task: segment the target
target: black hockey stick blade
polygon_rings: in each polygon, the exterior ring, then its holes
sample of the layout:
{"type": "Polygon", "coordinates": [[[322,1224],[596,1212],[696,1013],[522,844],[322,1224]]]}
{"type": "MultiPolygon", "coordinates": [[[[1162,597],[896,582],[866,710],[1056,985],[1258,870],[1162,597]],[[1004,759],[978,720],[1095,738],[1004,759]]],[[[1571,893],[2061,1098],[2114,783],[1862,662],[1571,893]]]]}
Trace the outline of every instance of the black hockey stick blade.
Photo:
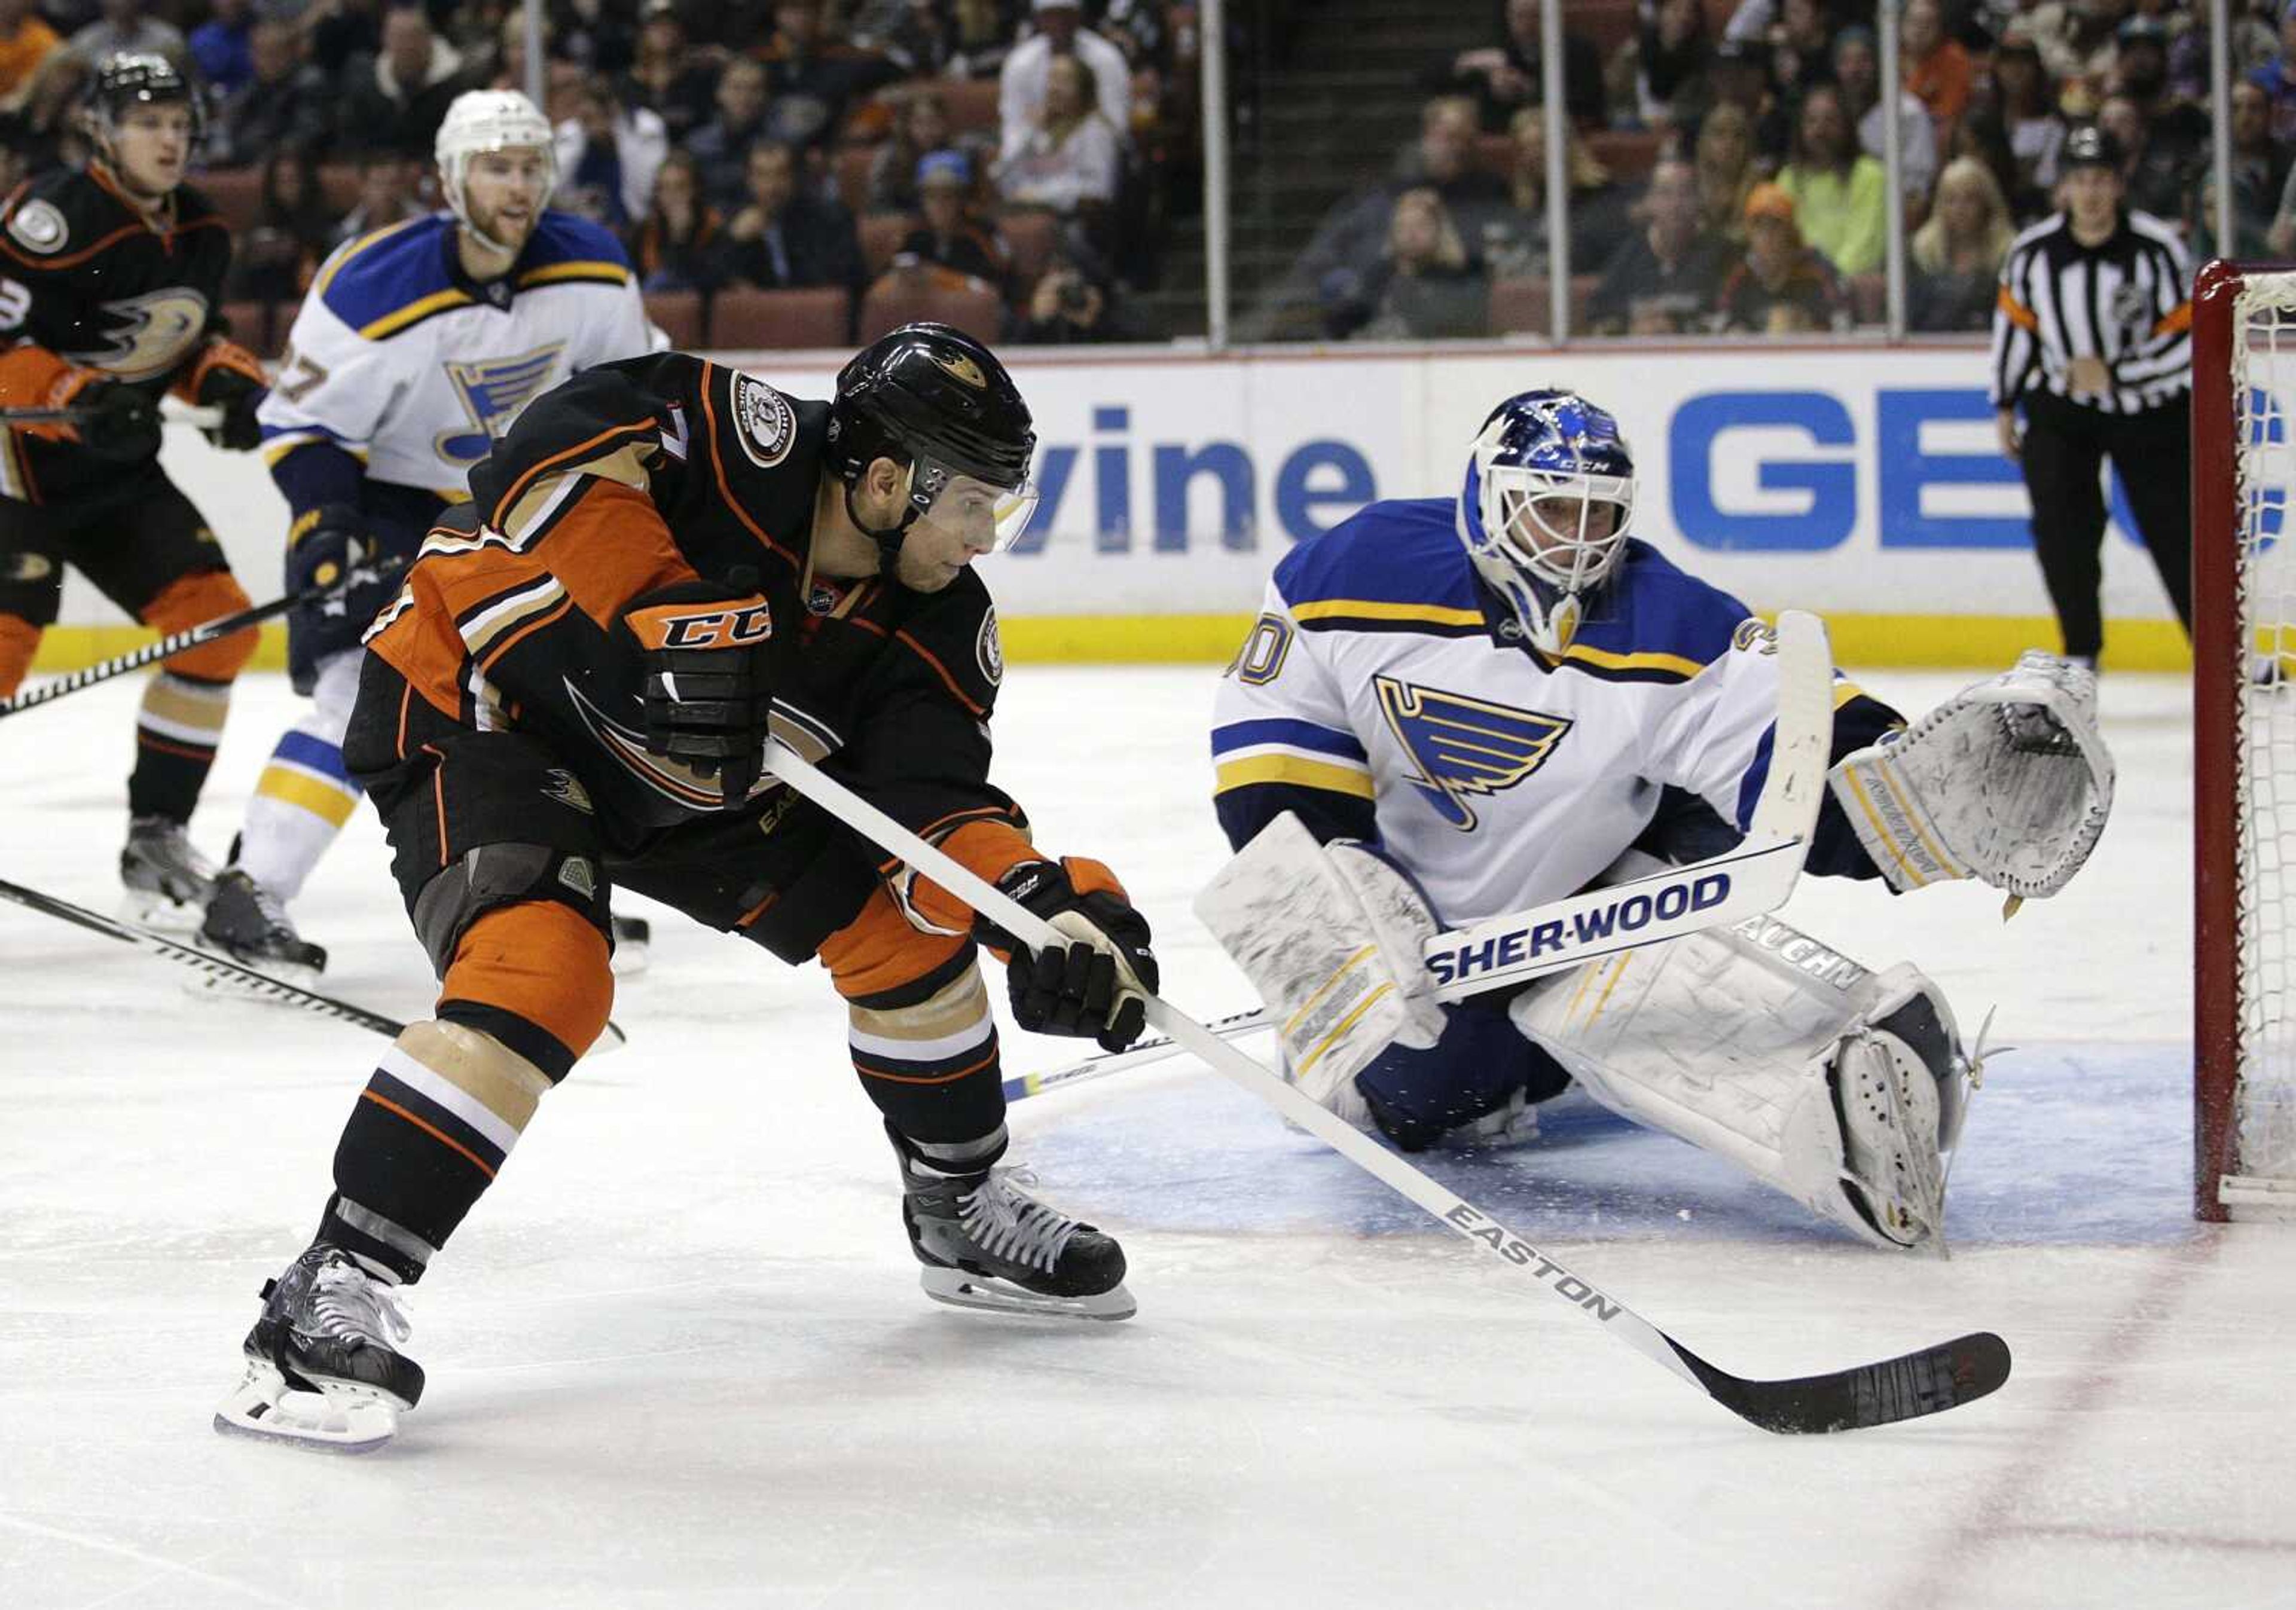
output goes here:
{"type": "Polygon", "coordinates": [[[1667,1338],[1714,1399],[1757,1427],[1783,1434],[1818,1434],[1871,1427],[1938,1413],[1989,1395],[2006,1383],[2012,1369],[2011,1353],[2002,1336],[1980,1331],[1898,1357],[1824,1374],[1784,1380],[1751,1380],[1732,1376],[1667,1338]]]}

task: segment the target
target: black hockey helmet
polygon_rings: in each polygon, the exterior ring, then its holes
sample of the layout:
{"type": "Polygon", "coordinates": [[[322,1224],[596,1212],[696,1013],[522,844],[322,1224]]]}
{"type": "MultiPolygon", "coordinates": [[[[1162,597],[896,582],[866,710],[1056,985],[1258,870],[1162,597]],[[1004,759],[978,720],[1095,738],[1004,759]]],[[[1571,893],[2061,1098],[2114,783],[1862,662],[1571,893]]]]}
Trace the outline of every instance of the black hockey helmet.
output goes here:
{"type": "Polygon", "coordinates": [[[107,139],[118,125],[119,116],[135,104],[183,103],[189,109],[194,142],[204,130],[202,102],[181,70],[165,55],[151,52],[121,52],[106,56],[98,65],[89,86],[86,104],[95,133],[107,139]]]}
{"type": "Polygon", "coordinates": [[[890,567],[909,525],[932,509],[955,478],[969,478],[999,493],[994,516],[997,545],[1006,544],[1024,527],[1036,502],[1027,477],[1036,445],[1030,413],[1006,370],[985,345],[949,325],[916,322],[898,327],[862,350],[840,372],[831,409],[825,451],[830,466],[845,484],[848,512],[883,549],[890,567]],[[908,470],[907,504],[898,526],[873,530],[854,512],[853,493],[868,465],[879,458],[890,458],[908,470]]]}

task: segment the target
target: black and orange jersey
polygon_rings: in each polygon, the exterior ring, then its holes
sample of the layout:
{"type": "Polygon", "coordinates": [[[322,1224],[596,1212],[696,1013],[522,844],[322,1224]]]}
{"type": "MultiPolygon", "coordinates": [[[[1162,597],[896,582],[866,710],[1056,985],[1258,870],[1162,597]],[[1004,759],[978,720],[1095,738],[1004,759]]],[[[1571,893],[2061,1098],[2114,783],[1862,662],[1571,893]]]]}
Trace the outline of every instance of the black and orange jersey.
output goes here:
{"type": "MultiPolygon", "coordinates": [[[[36,347],[66,363],[160,393],[193,364],[221,322],[220,303],[232,254],[229,229],[201,193],[190,185],[179,186],[156,218],[136,206],[99,165],[86,171],[59,168],[25,183],[0,204],[0,340],[12,349],[36,347]]],[[[21,432],[10,434],[5,492],[26,502],[52,503],[117,486],[123,478],[121,465],[91,458],[74,442],[26,438],[21,432]]],[[[0,406],[42,406],[48,396],[12,395],[0,383],[0,406]]],[[[6,375],[40,377],[40,364],[6,364],[6,375]]]]}
{"type": "MultiPolygon", "coordinates": [[[[1003,667],[994,608],[984,584],[968,568],[941,592],[917,593],[888,578],[834,579],[813,573],[812,545],[828,405],[787,397],[758,377],[675,352],[596,365],[535,401],[472,477],[473,499],[430,535],[397,600],[376,618],[366,644],[405,678],[406,692],[466,727],[518,730],[546,738],[584,786],[610,850],[633,858],[676,829],[727,820],[717,780],[644,747],[639,658],[619,617],[631,599],[676,582],[750,572],[772,614],[775,734],[897,818],[991,876],[1029,854],[1019,809],[989,782],[989,719],[1003,667]]],[[[769,785],[743,806],[775,833],[811,818],[812,807],[769,785]]]]}

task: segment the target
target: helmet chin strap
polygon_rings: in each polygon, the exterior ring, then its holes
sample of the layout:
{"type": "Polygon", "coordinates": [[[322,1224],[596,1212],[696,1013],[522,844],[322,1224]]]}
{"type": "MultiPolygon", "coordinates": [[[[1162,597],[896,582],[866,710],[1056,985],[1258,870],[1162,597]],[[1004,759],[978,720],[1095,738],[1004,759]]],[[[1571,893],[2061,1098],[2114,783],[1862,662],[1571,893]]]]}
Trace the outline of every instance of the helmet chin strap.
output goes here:
{"type": "Polygon", "coordinates": [[[916,468],[913,462],[904,468],[901,493],[902,517],[890,527],[873,527],[861,514],[855,501],[860,482],[859,477],[843,485],[844,509],[852,525],[877,546],[881,558],[881,574],[890,576],[894,575],[908,528],[919,519],[922,511],[911,494],[916,468]]]}

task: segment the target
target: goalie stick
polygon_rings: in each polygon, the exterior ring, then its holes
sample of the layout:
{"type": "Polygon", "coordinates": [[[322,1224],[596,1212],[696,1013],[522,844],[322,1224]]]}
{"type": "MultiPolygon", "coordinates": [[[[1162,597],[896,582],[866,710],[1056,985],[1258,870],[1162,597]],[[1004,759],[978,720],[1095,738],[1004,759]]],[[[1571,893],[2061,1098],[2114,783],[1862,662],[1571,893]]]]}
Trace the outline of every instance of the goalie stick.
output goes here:
{"type": "MultiPolygon", "coordinates": [[[[355,1004],[273,977],[238,962],[0,878],[0,896],[33,911],[42,912],[179,964],[267,1000],[353,1024],[395,1039],[407,1026],[355,1004]]],[[[627,1045],[627,1034],[610,1020],[594,1050],[602,1053],[627,1045]]]]}
{"type": "MultiPolygon", "coordinates": [[[[2010,1353],[1999,1336],[1982,1331],[1878,1362],[1794,1379],[1749,1379],[1722,1370],[1321,1106],[1156,996],[1146,1001],[1147,1019],[1283,1116],[1483,1249],[1521,1278],[1529,1279],[1672,1373],[1758,1427],[1781,1434],[1816,1434],[1873,1426],[1942,1411],[1997,1391],[2011,1372],[2010,1353]]],[[[791,788],[963,900],[1032,948],[1065,945],[1067,941],[1046,922],[775,740],[766,748],[767,768],[791,788]]],[[[1824,654],[1822,627],[1807,617],[1816,650],[1802,628],[1781,626],[1781,649],[1803,660],[1824,654]]],[[[1809,713],[1781,709],[1778,764],[1786,762],[1786,717],[1809,713]]],[[[1819,715],[1830,718],[1830,678],[1820,678],[1819,715]]]]}

